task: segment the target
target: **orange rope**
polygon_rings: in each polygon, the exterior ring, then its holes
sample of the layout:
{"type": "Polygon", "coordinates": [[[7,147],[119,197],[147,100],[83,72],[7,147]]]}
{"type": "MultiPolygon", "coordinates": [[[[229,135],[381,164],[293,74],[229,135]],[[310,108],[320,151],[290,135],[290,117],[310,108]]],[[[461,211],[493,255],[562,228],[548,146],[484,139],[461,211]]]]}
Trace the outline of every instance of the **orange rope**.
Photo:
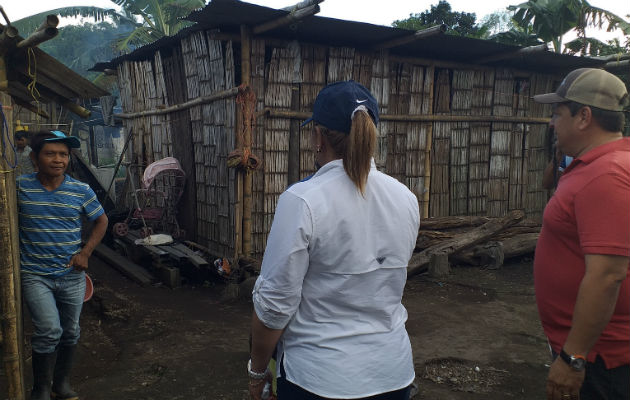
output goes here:
{"type": "Polygon", "coordinates": [[[240,85],[238,93],[236,97],[236,102],[240,107],[243,118],[243,122],[237,136],[242,147],[231,152],[228,156],[228,166],[231,167],[248,169],[253,170],[260,168],[262,164],[259,158],[252,153],[251,149],[253,145],[253,130],[256,125],[256,116],[255,112],[256,102],[256,95],[250,86],[240,85]],[[249,142],[246,142],[246,133],[248,129],[251,133],[249,142]]]}

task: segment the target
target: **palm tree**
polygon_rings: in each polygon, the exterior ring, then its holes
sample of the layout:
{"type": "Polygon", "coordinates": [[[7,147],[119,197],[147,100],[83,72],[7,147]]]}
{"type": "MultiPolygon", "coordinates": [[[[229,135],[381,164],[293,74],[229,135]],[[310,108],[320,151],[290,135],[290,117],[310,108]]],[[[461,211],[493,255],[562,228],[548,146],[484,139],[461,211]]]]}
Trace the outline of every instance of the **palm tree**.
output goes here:
{"type": "Polygon", "coordinates": [[[515,12],[513,19],[517,25],[523,28],[531,26],[536,35],[545,42],[552,42],[555,52],[562,53],[562,36],[573,29],[577,31],[579,37],[584,40],[584,45],[587,45],[585,29],[589,26],[594,26],[600,28],[606,27],[608,32],[619,28],[626,34],[630,34],[630,24],[622,18],[609,11],[590,5],[587,0],[528,0],[527,2],[508,7],[508,10],[515,12]]]}

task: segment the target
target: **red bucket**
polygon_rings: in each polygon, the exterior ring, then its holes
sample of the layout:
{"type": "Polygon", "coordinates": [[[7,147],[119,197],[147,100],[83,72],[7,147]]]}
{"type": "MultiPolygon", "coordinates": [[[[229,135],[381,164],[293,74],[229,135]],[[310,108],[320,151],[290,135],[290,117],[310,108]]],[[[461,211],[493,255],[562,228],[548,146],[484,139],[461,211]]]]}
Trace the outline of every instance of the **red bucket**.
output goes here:
{"type": "Polygon", "coordinates": [[[86,287],[85,291],[84,300],[82,301],[86,302],[90,300],[92,298],[94,290],[92,281],[88,274],[86,272],[85,276],[86,280],[86,287]]]}

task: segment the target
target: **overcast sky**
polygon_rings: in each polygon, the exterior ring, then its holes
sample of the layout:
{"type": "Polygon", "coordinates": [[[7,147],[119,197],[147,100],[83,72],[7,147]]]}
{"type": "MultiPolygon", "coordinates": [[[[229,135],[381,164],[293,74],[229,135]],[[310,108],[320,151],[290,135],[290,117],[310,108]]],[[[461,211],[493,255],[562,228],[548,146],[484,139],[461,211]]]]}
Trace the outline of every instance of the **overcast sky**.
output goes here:
{"type": "MultiPolygon", "coordinates": [[[[317,15],[342,19],[359,21],[382,25],[389,25],[396,20],[408,18],[410,14],[420,13],[430,8],[432,4],[437,4],[439,0],[325,0],[320,6],[322,11],[317,15]]],[[[82,5],[88,5],[109,8],[116,8],[115,2],[109,0],[1,0],[1,4],[12,21],[53,8],[82,5]]],[[[502,10],[511,5],[518,4],[526,0],[482,0],[478,1],[464,0],[449,0],[453,11],[475,12],[478,21],[486,15],[498,10],[502,10]]],[[[609,10],[626,19],[630,19],[630,0],[588,0],[591,5],[609,10]]],[[[248,2],[275,8],[280,8],[296,4],[300,0],[249,0],[248,2]]],[[[602,39],[610,38],[604,35],[596,34],[602,39]]]]}

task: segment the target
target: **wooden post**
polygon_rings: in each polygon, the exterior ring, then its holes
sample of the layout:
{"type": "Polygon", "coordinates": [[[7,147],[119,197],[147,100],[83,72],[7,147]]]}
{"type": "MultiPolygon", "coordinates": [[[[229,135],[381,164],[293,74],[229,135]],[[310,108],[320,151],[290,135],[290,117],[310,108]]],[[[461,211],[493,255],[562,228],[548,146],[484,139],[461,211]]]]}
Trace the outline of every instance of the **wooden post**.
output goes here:
{"type": "MultiPolygon", "coordinates": [[[[242,191],[243,195],[242,234],[242,253],[247,256],[251,254],[251,245],[252,235],[251,231],[252,225],[252,188],[253,184],[252,173],[249,169],[245,168],[243,172],[243,187],[242,191]]],[[[241,85],[246,86],[250,86],[251,82],[251,29],[245,25],[241,25],[241,85]]],[[[244,154],[251,152],[252,138],[252,120],[244,121],[244,133],[243,148],[244,154]]]]}
{"type": "MultiPolygon", "coordinates": [[[[299,181],[300,171],[300,122],[296,119],[292,119],[290,123],[289,149],[288,158],[288,186],[299,181]]],[[[295,83],[292,87],[291,96],[291,111],[299,111],[300,91],[300,85],[295,83]]]]}
{"type": "Polygon", "coordinates": [[[429,275],[433,278],[439,278],[447,276],[450,274],[449,254],[444,251],[440,251],[430,255],[429,267],[428,269],[429,275]]]}
{"type": "MultiPolygon", "coordinates": [[[[22,324],[20,279],[16,189],[14,169],[1,156],[0,161],[0,326],[3,338],[2,355],[8,382],[8,399],[24,400],[25,396],[23,375],[22,338],[22,324]]],[[[10,143],[13,143],[12,104],[10,96],[4,92],[0,92],[0,101],[7,121],[0,120],[0,124],[6,123],[8,127],[8,132],[1,128],[0,135],[10,135],[0,142],[0,152],[7,155],[10,163],[16,162],[12,148],[3,148],[10,143]]],[[[4,57],[0,55],[0,81],[6,80],[6,66],[4,57]]]]}
{"type": "MultiPolygon", "coordinates": [[[[431,155],[433,131],[433,124],[430,124],[427,128],[427,135],[425,148],[424,183],[423,203],[422,218],[429,218],[429,211],[431,180],[431,155]]],[[[425,77],[425,86],[428,90],[424,91],[429,93],[427,101],[429,106],[425,109],[427,113],[433,114],[434,82],[435,78],[434,67],[431,66],[426,68],[425,77]],[[426,80],[430,79],[428,83],[426,80]]]]}

